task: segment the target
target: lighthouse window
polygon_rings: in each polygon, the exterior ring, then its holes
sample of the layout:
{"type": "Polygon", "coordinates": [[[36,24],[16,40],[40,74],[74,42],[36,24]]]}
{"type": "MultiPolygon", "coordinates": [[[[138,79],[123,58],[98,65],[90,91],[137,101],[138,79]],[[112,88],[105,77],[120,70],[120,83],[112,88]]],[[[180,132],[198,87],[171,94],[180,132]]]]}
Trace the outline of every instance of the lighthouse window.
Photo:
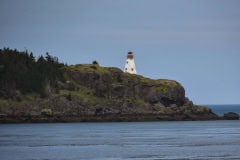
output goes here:
{"type": "Polygon", "coordinates": [[[127,71],[127,68],[124,69],[127,71]]]}
{"type": "Polygon", "coordinates": [[[131,68],[132,71],[135,69],[131,68]]]}
{"type": "Polygon", "coordinates": [[[128,64],[128,61],[125,62],[128,64]]]}

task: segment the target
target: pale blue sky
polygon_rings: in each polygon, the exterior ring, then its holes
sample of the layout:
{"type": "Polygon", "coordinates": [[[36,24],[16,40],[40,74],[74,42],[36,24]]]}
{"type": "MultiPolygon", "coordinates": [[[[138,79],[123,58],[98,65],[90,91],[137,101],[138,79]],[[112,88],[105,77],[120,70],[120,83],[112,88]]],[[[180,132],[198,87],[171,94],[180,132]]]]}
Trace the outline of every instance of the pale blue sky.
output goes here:
{"type": "Polygon", "coordinates": [[[185,87],[186,95],[197,104],[240,104],[240,8],[240,1],[236,0],[0,0],[0,48],[7,47],[23,50],[27,49],[37,55],[43,54],[47,52],[55,56],[59,57],[60,61],[70,64],[89,63],[96,59],[103,66],[114,66],[123,69],[127,52],[130,50],[134,52],[135,56],[135,61],[138,73],[144,76],[156,79],[173,79],[178,81],[185,87]]]}

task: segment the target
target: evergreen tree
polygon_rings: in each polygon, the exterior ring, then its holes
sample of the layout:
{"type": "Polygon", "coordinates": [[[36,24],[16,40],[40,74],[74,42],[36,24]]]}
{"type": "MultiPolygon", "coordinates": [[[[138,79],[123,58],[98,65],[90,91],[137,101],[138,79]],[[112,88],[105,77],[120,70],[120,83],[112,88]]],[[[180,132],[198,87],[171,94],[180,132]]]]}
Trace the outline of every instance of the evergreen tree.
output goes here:
{"type": "Polygon", "coordinates": [[[59,60],[55,57],[53,57],[47,52],[45,57],[41,56],[36,60],[32,53],[28,53],[28,51],[20,52],[16,50],[17,49],[12,50],[8,48],[3,48],[5,49],[0,49],[0,97],[10,98],[15,96],[17,89],[22,93],[26,93],[35,92],[41,93],[42,90],[45,86],[47,81],[49,84],[49,86],[55,86],[57,80],[64,81],[62,70],[61,68],[65,65],[57,61],[59,60]]]}

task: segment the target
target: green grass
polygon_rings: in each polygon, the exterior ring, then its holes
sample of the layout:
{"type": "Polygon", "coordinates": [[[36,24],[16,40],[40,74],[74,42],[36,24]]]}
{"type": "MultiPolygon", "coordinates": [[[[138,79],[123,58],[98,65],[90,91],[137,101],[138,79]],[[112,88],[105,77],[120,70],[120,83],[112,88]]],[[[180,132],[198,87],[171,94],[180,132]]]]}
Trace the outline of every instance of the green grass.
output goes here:
{"type": "Polygon", "coordinates": [[[20,106],[18,107],[26,105],[32,102],[35,102],[33,101],[37,98],[35,97],[39,97],[39,94],[33,93],[31,94],[25,94],[20,96],[15,99],[0,99],[0,107],[16,106],[20,106]]]}
{"type": "Polygon", "coordinates": [[[98,65],[94,64],[76,64],[78,65],[73,65],[65,67],[65,69],[74,70],[74,71],[87,72],[97,72],[101,73],[106,72],[110,73],[113,69],[117,69],[113,67],[102,67],[98,65]]]}
{"type": "Polygon", "coordinates": [[[178,87],[182,86],[177,82],[173,80],[161,79],[155,80],[148,78],[138,75],[131,74],[127,74],[127,77],[130,78],[136,78],[138,79],[140,83],[145,84],[147,84],[155,86],[157,91],[161,91],[166,92],[169,88],[173,87],[177,87],[180,86],[178,87]]]}
{"type": "Polygon", "coordinates": [[[66,97],[70,95],[73,100],[76,99],[88,104],[95,105],[101,102],[101,99],[93,95],[92,91],[89,89],[82,86],[81,87],[78,91],[61,90],[60,89],[60,93],[58,93],[62,96],[65,96],[66,97]]]}
{"type": "Polygon", "coordinates": [[[9,104],[9,100],[5,99],[0,99],[0,107],[8,106],[9,104]]]}

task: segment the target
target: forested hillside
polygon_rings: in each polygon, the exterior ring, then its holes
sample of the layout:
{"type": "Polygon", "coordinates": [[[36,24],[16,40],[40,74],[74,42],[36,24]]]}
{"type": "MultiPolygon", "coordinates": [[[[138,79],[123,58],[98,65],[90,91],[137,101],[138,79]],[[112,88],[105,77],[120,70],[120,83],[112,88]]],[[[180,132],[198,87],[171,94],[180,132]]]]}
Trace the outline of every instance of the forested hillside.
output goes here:
{"type": "Polygon", "coordinates": [[[28,51],[21,52],[17,50],[13,50],[8,48],[3,48],[5,49],[0,49],[0,97],[7,98],[13,98],[21,94],[36,92],[40,94],[44,97],[48,94],[50,88],[55,88],[57,81],[64,81],[63,75],[63,71],[61,69],[64,65],[63,63],[59,63],[57,58],[52,56],[48,53],[44,56],[34,57],[33,53],[29,53],[28,51]]]}

